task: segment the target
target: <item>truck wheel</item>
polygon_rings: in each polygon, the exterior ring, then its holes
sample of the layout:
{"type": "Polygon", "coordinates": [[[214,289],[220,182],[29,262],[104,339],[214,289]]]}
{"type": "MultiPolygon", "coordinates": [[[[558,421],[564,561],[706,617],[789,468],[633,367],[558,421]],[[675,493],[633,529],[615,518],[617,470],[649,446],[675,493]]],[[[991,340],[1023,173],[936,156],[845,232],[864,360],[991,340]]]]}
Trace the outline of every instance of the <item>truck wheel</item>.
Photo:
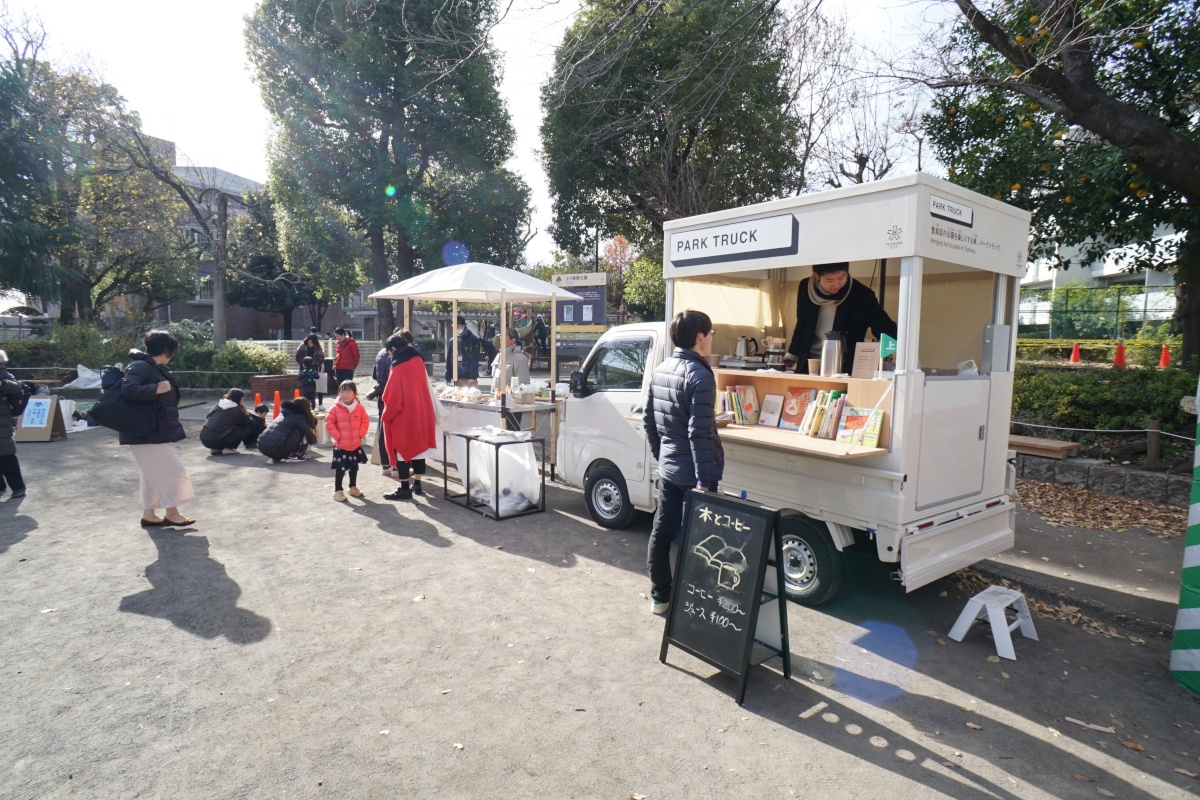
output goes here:
{"type": "Polygon", "coordinates": [[[783,554],[784,588],[788,598],[802,605],[813,606],[823,603],[832,598],[840,588],[844,575],[844,564],[842,554],[837,551],[829,534],[822,524],[800,515],[788,515],[780,519],[783,554]]]}
{"type": "Polygon", "coordinates": [[[619,469],[610,465],[595,467],[589,472],[584,486],[585,502],[590,515],[595,522],[605,528],[618,529],[626,527],[633,521],[636,510],[630,501],[627,486],[619,469]]]}

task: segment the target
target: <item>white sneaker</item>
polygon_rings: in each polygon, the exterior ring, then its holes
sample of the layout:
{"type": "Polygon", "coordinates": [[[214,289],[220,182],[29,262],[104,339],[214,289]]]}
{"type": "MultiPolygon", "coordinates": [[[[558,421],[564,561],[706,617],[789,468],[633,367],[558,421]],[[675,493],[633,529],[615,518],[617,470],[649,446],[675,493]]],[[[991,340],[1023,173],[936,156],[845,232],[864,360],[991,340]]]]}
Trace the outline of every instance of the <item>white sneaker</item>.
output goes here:
{"type": "Polygon", "coordinates": [[[669,602],[661,602],[651,599],[651,610],[653,614],[660,615],[666,615],[669,609],[669,602]]]}
{"type": "Polygon", "coordinates": [[[227,455],[238,454],[239,451],[235,448],[226,448],[221,451],[222,455],[227,455]]]}
{"type": "Polygon", "coordinates": [[[302,457],[291,456],[287,458],[283,459],[283,463],[302,463],[306,459],[302,457]]]}

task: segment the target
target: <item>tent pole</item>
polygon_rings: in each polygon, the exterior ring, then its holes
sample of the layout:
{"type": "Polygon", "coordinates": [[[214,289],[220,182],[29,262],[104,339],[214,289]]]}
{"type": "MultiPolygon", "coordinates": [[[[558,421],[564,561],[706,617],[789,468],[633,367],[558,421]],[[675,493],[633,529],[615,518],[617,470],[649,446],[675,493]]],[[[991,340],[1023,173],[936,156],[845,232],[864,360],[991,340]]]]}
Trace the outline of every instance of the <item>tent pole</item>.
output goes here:
{"type": "Polygon", "coordinates": [[[456,298],[452,302],[452,318],[449,333],[453,337],[452,356],[453,360],[452,367],[453,383],[456,387],[459,378],[458,369],[459,345],[459,338],[457,334],[458,308],[458,302],[456,298]]]}
{"type": "Polygon", "coordinates": [[[504,391],[507,372],[507,296],[506,289],[501,289],[500,339],[499,345],[500,353],[499,376],[493,376],[493,389],[499,386],[500,390],[501,408],[507,408],[506,395],[504,391]]]}
{"type": "Polygon", "coordinates": [[[556,401],[555,388],[557,383],[556,336],[556,322],[557,292],[551,292],[550,319],[550,335],[549,339],[550,353],[550,366],[551,378],[550,385],[552,402],[556,401]]]}

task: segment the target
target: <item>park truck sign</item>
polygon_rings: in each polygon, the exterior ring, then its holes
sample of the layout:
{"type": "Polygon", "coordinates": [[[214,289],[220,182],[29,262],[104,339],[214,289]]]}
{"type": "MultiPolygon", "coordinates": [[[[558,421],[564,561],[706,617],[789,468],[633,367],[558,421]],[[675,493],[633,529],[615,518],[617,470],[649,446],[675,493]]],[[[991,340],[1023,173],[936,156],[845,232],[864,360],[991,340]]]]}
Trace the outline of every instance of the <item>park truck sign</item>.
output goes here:
{"type": "Polygon", "coordinates": [[[798,250],[798,224],[792,213],[685,231],[672,232],[670,236],[670,261],[675,268],[796,254],[798,250]]]}

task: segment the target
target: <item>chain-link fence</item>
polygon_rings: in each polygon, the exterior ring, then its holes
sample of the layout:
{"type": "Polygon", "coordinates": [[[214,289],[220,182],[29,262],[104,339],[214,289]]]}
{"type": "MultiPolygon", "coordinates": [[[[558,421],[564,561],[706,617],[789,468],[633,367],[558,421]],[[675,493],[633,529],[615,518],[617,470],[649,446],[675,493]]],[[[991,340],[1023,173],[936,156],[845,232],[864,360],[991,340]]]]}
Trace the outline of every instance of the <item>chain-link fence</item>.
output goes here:
{"type": "Polygon", "coordinates": [[[1148,287],[1135,285],[1107,287],[1063,287],[1055,289],[1022,289],[1020,300],[1018,334],[1019,338],[1072,339],[1101,339],[1166,338],[1169,334],[1170,321],[1175,311],[1176,301],[1173,287],[1148,287]]]}

